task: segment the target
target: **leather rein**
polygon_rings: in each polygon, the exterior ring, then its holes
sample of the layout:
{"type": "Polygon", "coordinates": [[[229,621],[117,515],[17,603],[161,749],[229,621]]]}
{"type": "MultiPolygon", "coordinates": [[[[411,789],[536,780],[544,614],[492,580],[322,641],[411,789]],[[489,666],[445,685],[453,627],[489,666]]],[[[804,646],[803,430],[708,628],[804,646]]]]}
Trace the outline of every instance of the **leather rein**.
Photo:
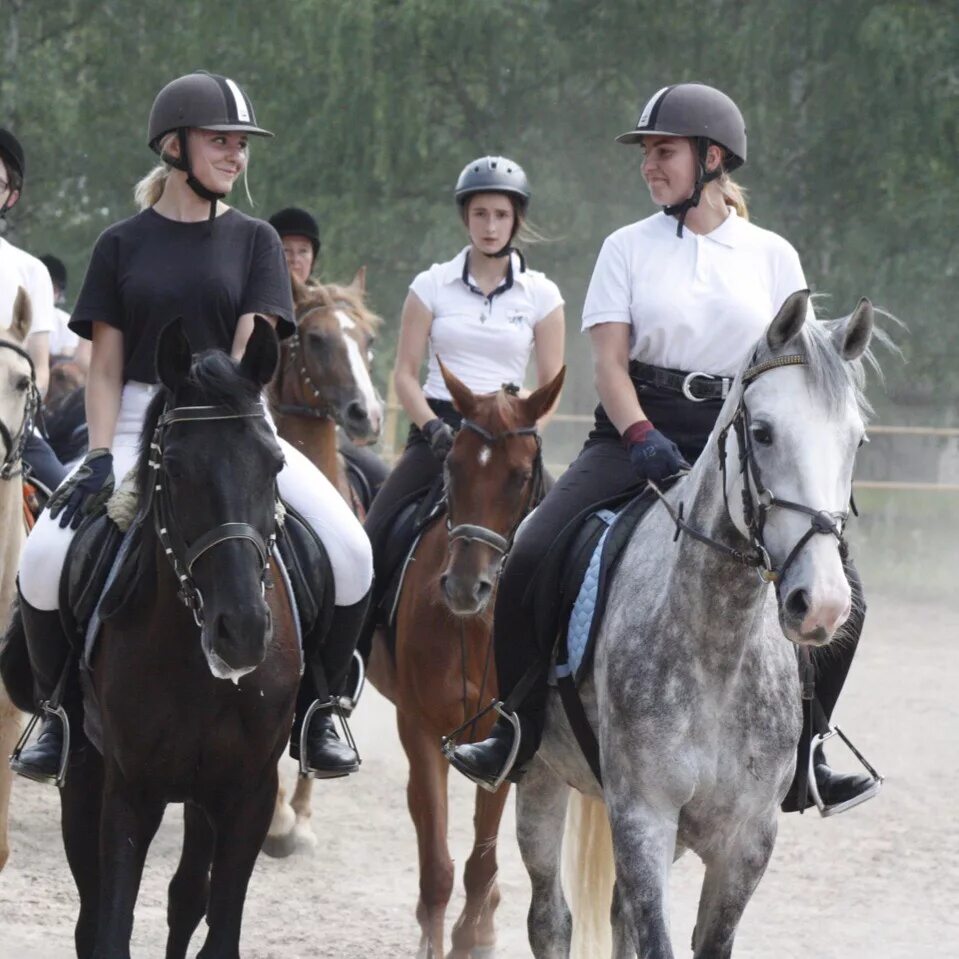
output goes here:
{"type": "Polygon", "coordinates": [[[239,413],[221,405],[175,407],[164,411],[159,418],[150,444],[149,467],[153,472],[154,483],[146,492],[142,515],[153,505],[153,517],[156,534],[179,582],[178,597],[191,612],[198,627],[203,627],[203,596],[192,577],[193,567],[200,557],[217,545],[234,539],[247,540],[256,549],[260,565],[261,590],[265,592],[269,559],[275,540],[275,531],[265,540],[257,529],[246,523],[223,523],[205,532],[190,544],[186,542],[175,519],[169,490],[165,483],[162,465],[164,439],[169,428],[176,424],[264,417],[262,412],[239,413]]]}
{"type": "Polygon", "coordinates": [[[20,475],[22,455],[35,421],[41,402],[39,390],[36,384],[36,373],[33,361],[29,354],[23,347],[0,339],[0,347],[8,349],[16,353],[28,362],[30,369],[30,383],[28,387],[23,417],[19,429],[16,433],[12,433],[5,423],[0,420],[0,437],[4,442],[5,454],[0,466],[0,480],[8,480],[20,475]]]}

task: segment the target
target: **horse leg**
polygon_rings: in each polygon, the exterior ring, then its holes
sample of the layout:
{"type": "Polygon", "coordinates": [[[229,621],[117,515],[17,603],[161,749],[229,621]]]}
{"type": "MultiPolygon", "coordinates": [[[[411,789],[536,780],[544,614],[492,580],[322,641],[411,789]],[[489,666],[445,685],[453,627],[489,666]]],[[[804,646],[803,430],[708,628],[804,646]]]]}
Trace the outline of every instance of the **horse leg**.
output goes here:
{"type": "Polygon", "coordinates": [[[629,925],[635,950],[645,959],[675,959],[670,940],[666,905],[668,876],[676,845],[676,823],[630,795],[617,790],[615,797],[611,782],[606,789],[607,805],[610,819],[622,916],[629,925]]]}
{"type": "Polygon", "coordinates": [[[266,837],[263,842],[262,851],[267,855],[273,858],[286,858],[294,852],[296,844],[295,838],[296,816],[292,807],[286,798],[286,790],[278,773],[278,784],[273,813],[266,837]]]}
{"type": "Polygon", "coordinates": [[[734,937],[740,919],[768,864],[774,846],[778,825],[773,815],[769,820],[754,824],[751,829],[747,823],[738,829],[738,840],[730,843],[718,843],[713,846],[713,851],[705,861],[706,869],[693,940],[694,959],[727,959],[731,956],[734,937]]]}
{"type": "Polygon", "coordinates": [[[276,766],[252,794],[248,794],[211,813],[216,838],[215,842],[207,913],[208,935],[196,959],[239,959],[239,945],[243,911],[249,881],[260,849],[270,823],[277,787],[276,766]]]}
{"type": "Polygon", "coordinates": [[[294,836],[298,847],[312,849],[316,847],[318,840],[311,823],[312,811],[312,804],[311,806],[314,778],[306,776],[298,776],[291,802],[291,806],[295,816],[294,836]]]}
{"type": "Polygon", "coordinates": [[[618,883],[614,884],[610,918],[612,930],[612,959],[635,959],[636,953],[630,932],[618,883]]]}
{"type": "Polygon", "coordinates": [[[463,911],[454,926],[452,934],[452,949],[447,959],[492,959],[495,952],[495,938],[494,915],[500,901],[497,873],[496,846],[500,822],[509,792],[508,784],[504,784],[495,794],[477,787],[474,820],[474,846],[465,867],[464,880],[466,899],[463,911]]]}
{"type": "Polygon", "coordinates": [[[185,959],[190,941],[206,910],[209,893],[209,874],[213,855],[215,835],[205,811],[194,803],[188,802],[184,806],[184,837],[180,860],[176,871],[168,887],[168,907],[167,914],[169,931],[167,940],[166,959],[185,959]]]}
{"type": "Polygon", "coordinates": [[[20,733],[21,715],[10,699],[0,682],[0,872],[4,867],[9,856],[8,816],[13,774],[8,765],[7,760],[13,750],[20,733]]]}
{"type": "Polygon", "coordinates": [[[99,753],[88,744],[72,751],[73,758],[64,786],[60,792],[61,808],[61,830],[67,860],[78,891],[80,908],[74,934],[76,951],[79,959],[88,959],[93,955],[98,921],[101,879],[100,860],[100,824],[103,793],[103,762],[99,753]]]}
{"type": "Polygon", "coordinates": [[[410,766],[407,795],[410,814],[416,830],[419,855],[420,893],[416,913],[422,931],[418,956],[422,959],[443,956],[445,913],[453,889],[454,867],[448,850],[447,835],[448,812],[447,775],[448,766],[439,749],[435,737],[418,726],[414,718],[399,710],[397,714],[399,732],[410,766]]]}
{"type": "Polygon", "coordinates": [[[94,959],[128,959],[135,905],[145,859],[150,844],[162,819],[165,804],[161,801],[136,795],[134,790],[123,781],[116,769],[107,772],[100,818],[101,847],[100,851],[101,877],[99,912],[94,959]]]}
{"type": "Polygon", "coordinates": [[[517,788],[517,838],[523,860],[531,881],[532,895],[527,921],[528,935],[533,954],[538,959],[566,959],[569,955],[573,921],[563,893],[561,878],[561,863],[562,845],[558,838],[563,835],[569,791],[569,787],[555,776],[541,759],[532,762],[517,788]]]}

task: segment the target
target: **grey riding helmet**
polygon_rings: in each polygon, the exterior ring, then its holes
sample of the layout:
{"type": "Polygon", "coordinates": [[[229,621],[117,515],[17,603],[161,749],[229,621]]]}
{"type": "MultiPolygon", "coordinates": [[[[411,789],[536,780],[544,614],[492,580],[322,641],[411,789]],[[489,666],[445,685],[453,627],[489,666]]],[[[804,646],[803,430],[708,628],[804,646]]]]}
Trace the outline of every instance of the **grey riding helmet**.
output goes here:
{"type": "Polygon", "coordinates": [[[252,136],[273,137],[272,133],[258,126],[251,101],[242,89],[231,79],[204,71],[197,71],[172,80],[158,93],[151,108],[148,125],[148,145],[168,164],[187,173],[189,186],[200,196],[211,201],[211,220],[215,214],[216,201],[226,195],[209,190],[193,177],[187,150],[187,129],[192,128],[229,132],[244,132],[252,136]],[[161,141],[167,134],[175,131],[178,135],[181,150],[179,159],[162,153],[161,141]]]}
{"type": "Polygon", "coordinates": [[[470,196],[480,193],[503,193],[516,198],[521,212],[525,214],[531,195],[528,180],[521,166],[510,159],[500,156],[483,156],[467,164],[459,176],[454,191],[456,201],[461,210],[470,196]]]}

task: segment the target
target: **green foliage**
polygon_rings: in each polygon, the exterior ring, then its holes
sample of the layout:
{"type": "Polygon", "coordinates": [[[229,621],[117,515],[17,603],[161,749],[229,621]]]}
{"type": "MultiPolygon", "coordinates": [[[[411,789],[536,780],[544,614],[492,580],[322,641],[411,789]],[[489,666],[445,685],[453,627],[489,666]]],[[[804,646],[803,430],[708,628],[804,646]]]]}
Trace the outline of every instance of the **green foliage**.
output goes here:
{"type": "Polygon", "coordinates": [[[628,0],[600,4],[578,0],[289,0],[268,5],[218,0],[136,0],[6,0],[0,36],[2,114],[24,139],[31,169],[23,207],[11,217],[17,240],[36,252],[55,251],[69,263],[75,293],[93,241],[105,225],[132,212],[132,186],[154,161],[143,140],[151,98],[164,82],[197,66],[226,73],[248,88],[261,123],[278,134],[274,143],[256,143],[249,177],[259,216],[293,202],[316,211],[324,238],[322,275],[344,280],[366,262],[375,305],[388,320],[378,373],[385,377],[405,289],[416,272],[455,253],[464,240],[450,197],[460,167],[475,155],[500,151],[524,163],[534,185],[533,219],[553,240],[530,251],[532,263],[558,281],[567,299],[572,374],[566,392],[566,408],[589,409],[594,393],[578,315],[594,259],[605,234],[652,211],[639,175],[638,151],[614,145],[613,136],[632,125],[644,100],[666,83],[695,78],[724,88],[742,105],[750,133],[750,161],[742,172],[755,221],[785,235],[799,249],[811,286],[831,294],[830,313],[848,312],[863,293],[904,319],[912,331],[901,339],[908,364],[888,363],[889,389],[896,403],[959,401],[959,328],[951,313],[959,297],[957,262],[959,108],[959,20],[947,2],[680,0],[666,6],[628,0]]]}

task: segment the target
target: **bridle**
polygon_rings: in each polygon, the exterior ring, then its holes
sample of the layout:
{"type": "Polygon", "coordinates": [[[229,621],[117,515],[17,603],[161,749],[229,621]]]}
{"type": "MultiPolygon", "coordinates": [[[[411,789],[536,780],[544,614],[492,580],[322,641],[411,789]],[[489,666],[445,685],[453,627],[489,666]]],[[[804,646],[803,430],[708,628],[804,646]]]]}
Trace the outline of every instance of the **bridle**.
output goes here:
{"type": "MultiPolygon", "coordinates": [[[[301,387],[306,391],[311,392],[315,401],[319,401],[322,396],[321,390],[312,379],[307,368],[298,326],[297,330],[287,339],[288,351],[286,365],[298,376],[301,387]]],[[[305,403],[274,403],[273,407],[278,414],[323,419],[334,419],[336,411],[334,405],[327,400],[320,405],[309,405],[305,403]]],[[[322,307],[315,307],[301,317],[298,324],[311,314],[322,307]]]]}
{"type": "Polygon", "coordinates": [[[849,550],[842,531],[849,511],[835,512],[820,510],[777,497],[763,481],[751,437],[751,417],[745,403],[745,393],[748,386],[764,373],[784,367],[808,365],[807,357],[802,354],[790,354],[757,363],[755,354],[742,376],[740,398],[734,414],[718,435],[719,464],[723,479],[723,496],[727,514],[732,521],[728,497],[728,476],[726,466],[726,444],[730,430],[734,430],[739,444],[740,458],[738,473],[742,478],[742,508],[750,545],[750,551],[737,550],[693,528],[685,521],[683,503],[676,509],[668,502],[655,484],[650,484],[665,505],[677,528],[675,539],[683,532],[724,553],[741,564],[755,568],[762,582],[780,584],[786,572],[812,537],[821,534],[835,536],[839,545],[840,555],[844,558],[849,550]],[[773,565],[763,536],[768,515],[775,508],[797,512],[811,516],[809,527],[792,548],[778,568],[773,565]]]}
{"type": "Polygon", "coordinates": [[[167,430],[174,424],[241,419],[252,419],[263,417],[263,412],[239,413],[221,405],[175,407],[165,410],[159,418],[150,444],[149,467],[153,472],[154,482],[147,492],[146,500],[141,511],[144,516],[152,502],[155,532],[179,582],[178,597],[193,614],[197,626],[203,627],[203,596],[192,577],[193,566],[201,556],[219,544],[236,539],[249,541],[257,551],[260,564],[261,591],[265,591],[269,559],[275,539],[275,532],[265,540],[257,529],[246,523],[223,523],[202,534],[191,545],[186,542],[175,519],[169,490],[165,484],[162,463],[164,442],[167,430]]]}
{"type": "Polygon", "coordinates": [[[30,369],[30,384],[28,388],[23,417],[18,431],[15,434],[0,420],[0,437],[4,442],[5,454],[0,466],[0,480],[8,480],[21,474],[22,454],[33,428],[35,418],[41,402],[40,394],[36,384],[36,373],[33,361],[29,354],[23,347],[0,339],[0,347],[12,350],[28,362],[30,369]]]}
{"type": "Polygon", "coordinates": [[[542,497],[543,491],[544,470],[542,459],[542,441],[537,426],[525,427],[493,433],[468,418],[464,418],[459,429],[467,429],[480,436],[485,446],[489,447],[514,437],[525,436],[535,437],[537,447],[533,465],[533,474],[530,481],[527,499],[516,523],[505,537],[493,530],[477,524],[460,524],[452,527],[451,516],[452,504],[448,496],[447,521],[448,536],[450,546],[459,539],[468,542],[480,542],[490,547],[500,554],[500,567],[505,562],[520,524],[534,504],[542,497]]]}

